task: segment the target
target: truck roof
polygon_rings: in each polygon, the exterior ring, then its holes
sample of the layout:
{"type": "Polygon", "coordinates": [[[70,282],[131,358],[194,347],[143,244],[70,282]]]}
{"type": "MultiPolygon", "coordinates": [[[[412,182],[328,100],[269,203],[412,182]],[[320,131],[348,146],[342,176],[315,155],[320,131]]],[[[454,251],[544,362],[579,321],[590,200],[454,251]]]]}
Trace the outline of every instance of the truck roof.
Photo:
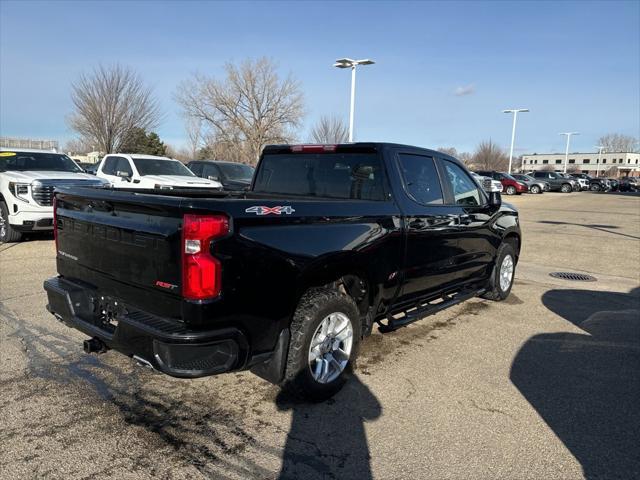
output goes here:
{"type": "Polygon", "coordinates": [[[341,150],[347,150],[352,149],[356,150],[363,149],[368,149],[379,150],[386,147],[399,148],[416,151],[423,153],[458,160],[453,157],[445,153],[434,150],[416,146],[389,142],[355,142],[351,143],[331,144],[282,144],[266,145],[263,150],[264,153],[270,153],[281,152],[292,149],[290,147],[320,146],[324,145],[334,147],[341,150]]]}
{"type": "Polygon", "coordinates": [[[58,152],[53,149],[38,149],[18,148],[0,147],[0,151],[16,152],[25,153],[61,153],[59,152],[58,152]]]}
{"type": "Polygon", "coordinates": [[[130,157],[133,159],[143,159],[164,160],[175,160],[171,158],[164,156],[159,156],[142,154],[120,153],[111,153],[106,155],[126,156],[130,157]]]}

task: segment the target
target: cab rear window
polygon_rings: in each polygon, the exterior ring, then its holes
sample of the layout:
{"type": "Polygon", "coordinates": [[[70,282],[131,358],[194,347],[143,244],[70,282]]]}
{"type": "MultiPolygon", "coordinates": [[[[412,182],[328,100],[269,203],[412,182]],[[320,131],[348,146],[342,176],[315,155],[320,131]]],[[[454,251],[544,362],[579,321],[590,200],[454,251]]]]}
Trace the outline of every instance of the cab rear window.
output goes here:
{"type": "Polygon", "coordinates": [[[327,198],[380,201],[385,200],[384,172],[380,158],[376,153],[341,153],[276,154],[265,155],[257,172],[253,190],[260,193],[266,193],[327,198]]]}

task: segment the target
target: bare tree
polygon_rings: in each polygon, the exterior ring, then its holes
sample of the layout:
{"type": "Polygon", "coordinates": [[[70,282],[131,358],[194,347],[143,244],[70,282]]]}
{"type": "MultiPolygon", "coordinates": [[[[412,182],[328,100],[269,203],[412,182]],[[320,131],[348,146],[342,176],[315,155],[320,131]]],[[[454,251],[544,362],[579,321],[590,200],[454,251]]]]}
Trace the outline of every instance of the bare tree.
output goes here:
{"type": "Polygon", "coordinates": [[[75,112],[69,118],[69,126],[82,137],[90,140],[102,152],[109,153],[116,152],[135,127],[147,130],[156,126],[160,119],[160,110],[157,101],[152,95],[151,89],[145,86],[140,78],[133,70],[119,65],[109,67],[98,66],[90,75],[81,75],[78,81],[72,84],[72,100],[75,112]]]}
{"type": "Polygon", "coordinates": [[[89,140],[82,138],[78,138],[67,141],[64,146],[64,151],[69,153],[78,154],[84,154],[88,153],[93,150],[91,143],[89,140]]]}
{"type": "Polygon", "coordinates": [[[322,116],[314,126],[311,131],[311,138],[314,143],[325,144],[336,144],[348,142],[348,128],[345,122],[341,118],[330,116],[322,116]]]}
{"type": "Polygon", "coordinates": [[[501,148],[490,139],[487,141],[482,141],[476,149],[472,157],[471,162],[475,168],[482,170],[496,170],[501,171],[505,170],[508,165],[508,157],[502,148],[501,148]]]}
{"type": "Polygon", "coordinates": [[[456,148],[454,147],[438,147],[437,151],[457,158],[458,157],[458,153],[456,148]]]}
{"type": "Polygon", "coordinates": [[[185,126],[187,137],[189,150],[190,150],[192,159],[195,159],[197,157],[197,153],[203,141],[203,136],[202,119],[194,117],[187,116],[185,126]]]}
{"type": "Polygon", "coordinates": [[[261,58],[257,60],[246,60],[238,65],[227,63],[226,68],[226,77],[222,79],[197,75],[181,84],[176,93],[176,99],[183,109],[186,115],[202,120],[209,133],[215,135],[217,142],[231,143],[243,150],[252,163],[256,161],[263,146],[270,143],[283,143],[292,139],[294,130],[299,127],[303,114],[303,97],[298,82],[291,77],[280,78],[275,63],[267,58],[261,58]]]}
{"type": "Polygon", "coordinates": [[[599,145],[603,146],[606,152],[613,152],[630,153],[638,151],[638,139],[632,136],[614,133],[609,133],[599,138],[599,145]]]}

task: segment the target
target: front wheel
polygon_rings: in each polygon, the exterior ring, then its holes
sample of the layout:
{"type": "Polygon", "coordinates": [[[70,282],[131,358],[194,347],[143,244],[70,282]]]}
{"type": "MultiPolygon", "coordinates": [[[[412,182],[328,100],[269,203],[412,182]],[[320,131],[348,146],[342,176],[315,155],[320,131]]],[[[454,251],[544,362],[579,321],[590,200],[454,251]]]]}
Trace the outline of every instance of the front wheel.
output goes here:
{"type": "Polygon", "coordinates": [[[590,191],[592,191],[597,192],[601,190],[601,189],[600,185],[596,184],[592,184],[590,187],[590,191]]]}
{"type": "Polygon", "coordinates": [[[7,206],[4,202],[0,202],[0,243],[5,243],[18,242],[22,236],[21,232],[16,231],[12,228],[8,218],[9,217],[8,212],[7,206]]]}
{"type": "Polygon", "coordinates": [[[314,402],[326,400],[339,391],[347,380],[357,356],[359,343],[361,336],[361,321],[357,306],[352,298],[346,294],[335,289],[317,288],[306,292],[301,299],[295,312],[291,325],[291,336],[284,379],[281,385],[295,395],[314,402]]]}
{"type": "Polygon", "coordinates": [[[530,192],[533,194],[537,194],[542,193],[541,190],[541,188],[537,185],[533,185],[532,187],[531,185],[530,192]]]}
{"type": "Polygon", "coordinates": [[[506,189],[506,194],[509,195],[515,195],[516,193],[516,188],[513,186],[508,186],[506,189]]]}
{"type": "Polygon", "coordinates": [[[504,242],[499,248],[496,255],[496,262],[488,286],[487,292],[482,295],[482,298],[497,301],[502,301],[508,297],[512,288],[515,276],[516,256],[513,246],[509,243],[504,242]]]}
{"type": "Polygon", "coordinates": [[[568,193],[572,192],[572,186],[569,184],[562,184],[561,188],[561,192],[564,193],[568,193]]]}

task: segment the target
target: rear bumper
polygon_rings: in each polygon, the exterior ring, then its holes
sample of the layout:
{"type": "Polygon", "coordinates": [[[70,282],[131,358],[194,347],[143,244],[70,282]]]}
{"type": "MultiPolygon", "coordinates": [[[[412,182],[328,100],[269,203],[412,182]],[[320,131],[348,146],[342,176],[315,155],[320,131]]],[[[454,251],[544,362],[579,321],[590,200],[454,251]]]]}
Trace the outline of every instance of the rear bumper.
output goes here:
{"type": "Polygon", "coordinates": [[[177,321],[159,317],[117,303],[117,299],[101,297],[95,289],[58,277],[43,282],[48,298],[47,309],[65,324],[90,336],[99,338],[108,347],[129,356],[142,360],[162,372],[175,377],[194,378],[218,374],[242,368],[246,365],[249,350],[247,339],[240,329],[232,328],[222,328],[215,330],[192,330],[177,321]]]}

